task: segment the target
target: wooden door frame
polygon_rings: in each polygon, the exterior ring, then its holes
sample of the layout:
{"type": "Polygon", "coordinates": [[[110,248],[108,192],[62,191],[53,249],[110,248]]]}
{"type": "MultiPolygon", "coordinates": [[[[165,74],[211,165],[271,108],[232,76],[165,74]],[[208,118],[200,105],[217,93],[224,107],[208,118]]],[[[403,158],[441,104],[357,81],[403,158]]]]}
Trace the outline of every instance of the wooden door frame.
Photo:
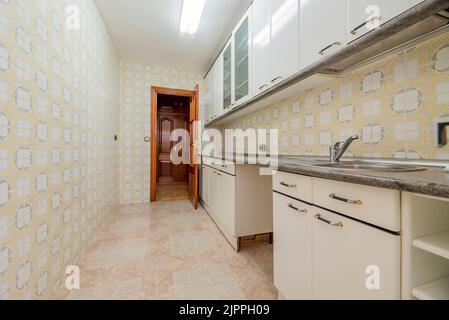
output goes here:
{"type": "MultiPolygon", "coordinates": [[[[151,146],[150,153],[151,160],[150,161],[150,202],[156,202],[157,174],[157,133],[158,99],[158,95],[167,95],[187,97],[194,99],[196,99],[196,91],[180,89],[176,89],[154,86],[152,86],[150,90],[151,104],[150,106],[151,110],[150,115],[150,142],[151,146]]],[[[192,104],[188,107],[191,108],[192,104]]],[[[190,115],[190,109],[189,112],[190,115]]]]}

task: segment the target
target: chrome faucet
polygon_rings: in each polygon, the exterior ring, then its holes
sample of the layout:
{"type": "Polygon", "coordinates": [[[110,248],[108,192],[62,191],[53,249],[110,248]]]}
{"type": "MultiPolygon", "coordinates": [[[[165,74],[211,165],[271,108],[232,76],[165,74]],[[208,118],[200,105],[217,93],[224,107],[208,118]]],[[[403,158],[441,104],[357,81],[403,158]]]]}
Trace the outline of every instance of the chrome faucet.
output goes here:
{"type": "Polygon", "coordinates": [[[355,135],[350,137],[345,141],[343,142],[338,142],[330,146],[330,160],[332,163],[336,163],[340,161],[341,158],[347,150],[352,143],[354,141],[359,139],[359,136],[355,135]]]}

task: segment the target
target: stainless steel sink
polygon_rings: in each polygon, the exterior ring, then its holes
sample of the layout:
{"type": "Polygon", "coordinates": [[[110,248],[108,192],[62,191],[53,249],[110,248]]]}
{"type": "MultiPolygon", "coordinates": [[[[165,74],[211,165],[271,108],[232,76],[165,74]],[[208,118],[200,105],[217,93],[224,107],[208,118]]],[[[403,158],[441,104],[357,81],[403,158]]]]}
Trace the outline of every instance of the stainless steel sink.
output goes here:
{"type": "Polygon", "coordinates": [[[422,167],[407,165],[394,164],[382,163],[377,163],[358,161],[348,161],[346,162],[336,162],[338,163],[324,162],[320,163],[318,162],[311,165],[317,167],[331,169],[336,169],[354,171],[386,172],[411,172],[424,171],[428,169],[422,167]]]}

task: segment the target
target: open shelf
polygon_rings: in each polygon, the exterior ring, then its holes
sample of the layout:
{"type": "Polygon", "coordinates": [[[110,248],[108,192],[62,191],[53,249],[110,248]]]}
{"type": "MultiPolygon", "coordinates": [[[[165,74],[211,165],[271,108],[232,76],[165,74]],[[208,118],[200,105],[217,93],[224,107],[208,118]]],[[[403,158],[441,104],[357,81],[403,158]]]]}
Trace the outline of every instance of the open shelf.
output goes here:
{"type": "Polygon", "coordinates": [[[449,259],[449,231],[445,232],[432,235],[419,238],[413,240],[413,246],[436,255],[440,256],[444,258],[449,259]]]}
{"type": "Polygon", "coordinates": [[[415,298],[422,300],[449,300],[449,277],[445,277],[423,285],[413,289],[412,293],[415,298]]]}

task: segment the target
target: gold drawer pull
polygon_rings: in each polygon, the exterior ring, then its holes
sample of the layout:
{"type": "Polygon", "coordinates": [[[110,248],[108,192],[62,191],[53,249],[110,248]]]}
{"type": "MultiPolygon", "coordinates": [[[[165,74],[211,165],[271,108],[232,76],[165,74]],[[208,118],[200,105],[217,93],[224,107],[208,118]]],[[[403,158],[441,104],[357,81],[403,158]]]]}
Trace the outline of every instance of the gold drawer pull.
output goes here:
{"type": "Polygon", "coordinates": [[[296,188],[297,188],[297,185],[295,184],[289,184],[285,182],[280,182],[280,185],[288,188],[293,188],[291,189],[296,188]]]}
{"type": "Polygon", "coordinates": [[[363,204],[361,200],[352,200],[341,197],[338,196],[334,194],[331,194],[328,196],[332,199],[343,202],[356,205],[361,205],[363,204]]]}
{"type": "Polygon", "coordinates": [[[342,227],[344,226],[342,222],[336,222],[336,223],[326,219],[322,218],[323,217],[319,214],[315,215],[315,218],[332,226],[337,227],[342,227]]]}
{"type": "Polygon", "coordinates": [[[326,51],[333,47],[334,46],[341,46],[342,43],[339,41],[337,41],[332,44],[322,49],[319,53],[320,55],[324,55],[326,51]]]}
{"type": "Polygon", "coordinates": [[[380,16],[376,16],[364,22],[358,26],[353,29],[350,33],[353,35],[356,35],[359,29],[360,29],[367,25],[368,23],[372,23],[376,21],[376,20],[380,22],[381,20],[382,22],[382,17],[380,16]]]}
{"type": "Polygon", "coordinates": [[[301,213],[308,213],[307,209],[300,209],[296,207],[291,203],[289,203],[288,206],[290,208],[301,213]]]}

